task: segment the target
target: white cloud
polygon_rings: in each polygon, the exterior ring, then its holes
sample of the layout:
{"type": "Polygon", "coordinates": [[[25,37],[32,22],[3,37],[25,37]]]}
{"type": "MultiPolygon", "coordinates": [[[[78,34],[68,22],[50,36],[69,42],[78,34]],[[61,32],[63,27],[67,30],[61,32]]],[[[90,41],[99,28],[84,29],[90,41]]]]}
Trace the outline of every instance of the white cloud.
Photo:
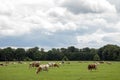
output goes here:
{"type": "Polygon", "coordinates": [[[106,44],[112,43],[113,44],[119,44],[120,38],[119,39],[120,33],[119,32],[111,33],[104,32],[104,31],[100,29],[98,30],[94,33],[89,35],[89,34],[82,36],[76,36],[76,38],[78,42],[77,46],[79,47],[83,47],[81,48],[89,46],[92,47],[98,47],[98,48],[106,44]]]}
{"type": "Polygon", "coordinates": [[[120,16],[118,12],[117,10],[116,12],[116,5],[112,5],[114,4],[108,2],[108,0],[58,0],[60,1],[52,0],[18,0],[20,1],[14,0],[0,0],[0,39],[4,42],[3,40],[6,39],[5,41],[10,40],[6,38],[8,37],[12,40],[16,40],[14,38],[16,37],[21,39],[21,42],[15,43],[15,44],[19,45],[23,43],[27,45],[29,44],[27,43],[31,43],[31,45],[40,45],[48,47],[52,47],[53,46],[57,47],[71,45],[84,46],[88,46],[97,47],[105,44],[109,42],[110,43],[118,43],[119,40],[118,35],[119,37],[120,27],[120,16]],[[23,40],[22,36],[23,37],[25,38],[23,40]]]}
{"type": "Polygon", "coordinates": [[[7,1],[6,4],[4,1],[0,1],[0,15],[7,15],[5,16],[9,15],[7,16],[11,15],[12,12],[14,8],[11,3],[10,5],[7,1]]]}
{"type": "Polygon", "coordinates": [[[120,33],[116,32],[117,33],[112,33],[106,34],[106,36],[104,38],[105,41],[111,43],[111,42],[117,44],[119,44],[120,39],[119,35],[120,37],[120,33]]]}
{"type": "Polygon", "coordinates": [[[120,6],[119,8],[120,2],[120,0],[108,0],[111,4],[115,5],[116,8],[119,13],[120,11],[120,6]]]}
{"type": "Polygon", "coordinates": [[[58,16],[60,19],[61,15],[63,17],[65,17],[64,13],[66,13],[66,10],[60,7],[56,6],[54,0],[49,1],[45,0],[44,1],[40,0],[33,1],[33,0],[28,1],[28,0],[25,1],[23,0],[18,1],[12,0],[12,2],[8,3],[9,1],[10,0],[6,1],[1,1],[3,4],[3,8],[4,6],[3,10],[1,7],[0,10],[3,14],[10,13],[8,14],[12,14],[6,17],[5,15],[6,19],[7,20],[2,20],[4,21],[4,25],[2,22],[1,25],[1,30],[0,35],[3,36],[1,35],[6,36],[4,35],[8,36],[17,35],[15,36],[22,35],[23,35],[27,33],[31,33],[33,30],[40,29],[41,32],[42,30],[42,29],[47,31],[49,31],[45,33],[54,32],[56,32],[58,30],[67,30],[72,28],[70,27],[74,25],[75,24],[69,23],[68,22],[65,26],[67,27],[64,27],[64,25],[58,21],[59,22],[55,21],[55,20],[52,16],[56,17],[58,20],[58,16]],[[5,30],[2,29],[4,27],[8,28],[5,30]],[[69,26],[66,25],[70,25],[68,24],[72,24],[73,25],[69,26]],[[8,8],[12,7],[12,12],[11,9],[8,8]],[[8,26],[11,28],[9,28],[5,27],[8,26]],[[10,7],[8,6],[7,5],[7,4],[11,6],[10,7]],[[14,34],[17,33],[19,34],[14,34]]]}
{"type": "Polygon", "coordinates": [[[106,0],[65,0],[63,4],[61,5],[65,7],[72,12],[76,14],[83,13],[101,13],[105,12],[114,13],[116,12],[116,10],[115,6],[111,4],[106,0]]]}
{"type": "Polygon", "coordinates": [[[86,47],[90,45],[90,46],[95,47],[97,47],[93,45],[95,45],[99,46],[105,42],[101,39],[105,36],[105,32],[101,31],[103,30],[98,30],[94,33],[89,35],[89,34],[82,36],[76,36],[76,38],[78,42],[78,46],[80,47],[83,46],[81,47],[86,47]]]}
{"type": "MultiPolygon", "coordinates": [[[[22,0],[18,1],[14,0],[10,1],[11,0],[5,0],[7,1],[0,0],[0,16],[1,14],[0,19],[1,19],[0,26],[0,35],[3,36],[12,36],[16,35],[14,36],[22,35],[28,33],[29,33],[33,30],[31,29],[39,28],[35,26],[36,23],[40,24],[40,25],[36,25],[38,26],[42,26],[41,25],[41,23],[43,24],[45,24],[45,22],[43,23],[41,22],[44,21],[44,18],[47,17],[41,9],[45,10],[46,9],[50,9],[49,8],[54,6],[54,2],[53,4],[52,0],[50,1],[43,0],[45,1],[39,0],[34,1],[32,0],[25,0],[27,1],[22,0]],[[44,9],[42,8],[46,8],[44,9]]],[[[43,26],[47,26],[46,25],[42,25],[43,26]]]]}

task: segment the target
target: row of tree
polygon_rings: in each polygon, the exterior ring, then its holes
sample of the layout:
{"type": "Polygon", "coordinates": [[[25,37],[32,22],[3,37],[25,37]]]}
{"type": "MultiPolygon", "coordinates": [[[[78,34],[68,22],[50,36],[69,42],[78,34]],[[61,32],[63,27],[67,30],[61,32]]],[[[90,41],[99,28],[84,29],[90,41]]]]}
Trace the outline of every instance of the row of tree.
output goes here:
{"type": "Polygon", "coordinates": [[[106,45],[98,49],[91,48],[85,47],[87,48],[81,48],[83,49],[76,48],[73,46],[71,46],[67,48],[52,48],[51,50],[47,51],[44,50],[44,48],[41,48],[41,49],[37,47],[27,49],[27,50],[23,48],[18,48],[16,49],[9,47],[2,49],[0,49],[0,61],[21,61],[25,60],[23,61],[36,60],[107,60],[116,61],[120,61],[120,47],[116,45],[113,45],[109,44],[107,45],[106,45]]]}

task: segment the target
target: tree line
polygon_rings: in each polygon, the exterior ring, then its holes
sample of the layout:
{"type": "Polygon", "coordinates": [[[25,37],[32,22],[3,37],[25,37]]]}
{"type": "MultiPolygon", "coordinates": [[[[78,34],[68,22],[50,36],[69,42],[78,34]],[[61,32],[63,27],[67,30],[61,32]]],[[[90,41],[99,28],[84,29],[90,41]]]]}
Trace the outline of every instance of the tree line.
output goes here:
{"type": "Polygon", "coordinates": [[[53,61],[54,60],[70,60],[74,61],[79,60],[77,61],[82,60],[90,61],[92,60],[97,61],[102,60],[107,61],[105,60],[114,61],[120,61],[120,47],[116,45],[108,44],[98,49],[92,48],[87,47],[85,48],[80,49],[73,46],[69,46],[68,48],[52,48],[51,50],[45,51],[44,48],[35,47],[27,49],[21,48],[14,49],[14,48],[9,47],[1,49],[0,47],[0,61],[28,61],[49,60],[53,61]]]}

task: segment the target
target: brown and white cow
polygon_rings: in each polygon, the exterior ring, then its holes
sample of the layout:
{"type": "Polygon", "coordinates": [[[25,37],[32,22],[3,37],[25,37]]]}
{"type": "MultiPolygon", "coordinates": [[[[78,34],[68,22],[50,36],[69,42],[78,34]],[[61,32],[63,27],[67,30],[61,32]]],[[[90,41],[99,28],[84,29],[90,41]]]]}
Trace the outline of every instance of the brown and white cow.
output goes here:
{"type": "Polygon", "coordinates": [[[0,63],[0,66],[4,66],[4,64],[2,63],[0,63]]]}
{"type": "Polygon", "coordinates": [[[41,62],[33,62],[29,64],[29,68],[34,67],[39,67],[40,63],[41,62]]]}
{"type": "Polygon", "coordinates": [[[88,66],[88,70],[94,70],[92,69],[96,70],[97,69],[97,65],[95,64],[89,64],[88,66]]]}
{"type": "Polygon", "coordinates": [[[41,65],[37,68],[36,73],[37,74],[42,71],[48,71],[49,65],[47,64],[43,64],[41,65]]]}
{"type": "Polygon", "coordinates": [[[47,64],[51,67],[59,67],[59,65],[57,63],[51,62],[47,64]]]}

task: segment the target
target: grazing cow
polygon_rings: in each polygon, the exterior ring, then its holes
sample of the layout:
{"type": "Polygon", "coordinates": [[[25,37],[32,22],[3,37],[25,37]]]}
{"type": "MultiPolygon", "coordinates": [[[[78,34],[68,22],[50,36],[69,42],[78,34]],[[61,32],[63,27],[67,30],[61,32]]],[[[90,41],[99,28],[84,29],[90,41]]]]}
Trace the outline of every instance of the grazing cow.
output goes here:
{"type": "Polygon", "coordinates": [[[54,64],[54,62],[50,62],[48,63],[49,67],[54,67],[55,62],[54,64]]]}
{"type": "Polygon", "coordinates": [[[100,64],[103,64],[105,62],[103,61],[99,61],[100,64]]]}
{"type": "Polygon", "coordinates": [[[51,67],[59,67],[59,65],[57,63],[51,62],[47,64],[51,67]]]}
{"type": "Polygon", "coordinates": [[[110,65],[111,65],[111,62],[105,62],[110,65]]]}
{"type": "Polygon", "coordinates": [[[42,68],[40,67],[38,67],[36,71],[36,75],[37,74],[41,71],[42,71],[42,68]]]}
{"type": "Polygon", "coordinates": [[[100,63],[99,62],[95,62],[95,65],[99,65],[100,63]]]}
{"type": "Polygon", "coordinates": [[[53,64],[54,67],[58,67],[59,69],[59,65],[55,63],[56,64],[53,64]]]}
{"type": "Polygon", "coordinates": [[[0,66],[4,66],[1,62],[0,66]]]}
{"type": "Polygon", "coordinates": [[[43,65],[41,65],[37,68],[36,73],[37,74],[41,71],[48,71],[49,65],[47,64],[43,65]]]}
{"type": "Polygon", "coordinates": [[[39,67],[40,63],[38,62],[33,62],[29,64],[29,68],[34,67],[39,67]]]}
{"type": "Polygon", "coordinates": [[[7,66],[7,64],[0,63],[0,66],[7,66]]]}
{"type": "Polygon", "coordinates": [[[94,70],[92,69],[96,70],[97,69],[97,65],[95,64],[89,64],[88,66],[88,70],[94,70]]]}
{"type": "Polygon", "coordinates": [[[22,64],[22,61],[18,61],[19,64],[22,64]]]}

